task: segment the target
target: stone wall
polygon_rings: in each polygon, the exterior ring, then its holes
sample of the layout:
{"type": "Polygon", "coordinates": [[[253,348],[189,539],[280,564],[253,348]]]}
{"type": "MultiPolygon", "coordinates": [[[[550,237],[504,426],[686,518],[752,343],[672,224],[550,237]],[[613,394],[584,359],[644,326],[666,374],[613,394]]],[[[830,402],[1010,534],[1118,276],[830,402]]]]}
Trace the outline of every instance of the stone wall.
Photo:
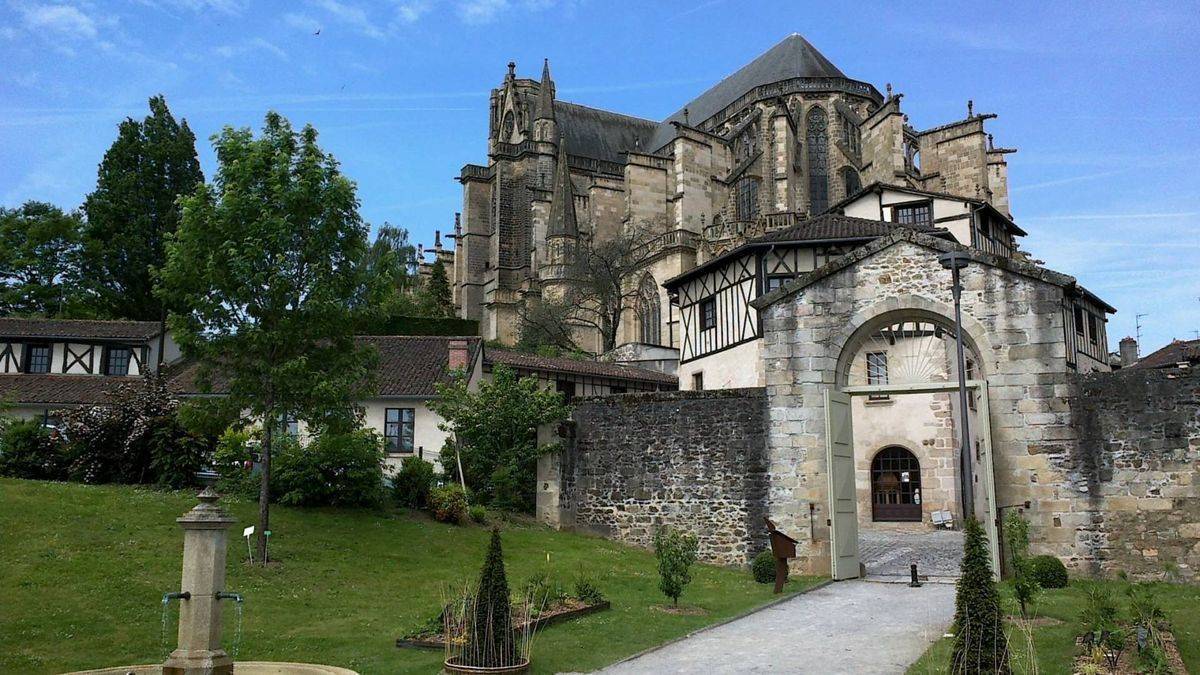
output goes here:
{"type": "Polygon", "coordinates": [[[1072,417],[1079,434],[1078,449],[1063,459],[1072,488],[1093,510],[1091,522],[1083,528],[1088,546],[1077,554],[1074,565],[1092,573],[1108,575],[1123,570],[1137,577],[1160,578],[1176,574],[1195,581],[1200,565],[1200,371],[1171,370],[1128,370],[1077,377],[1071,404],[1072,417]]]}
{"type": "Polygon", "coordinates": [[[539,466],[538,519],[558,527],[592,532],[638,546],[651,547],[655,531],[664,525],[694,533],[698,537],[700,560],[729,566],[745,564],[766,545],[765,523],[767,483],[766,400],[762,388],[632,394],[580,400],[572,416],[573,432],[564,433],[562,452],[543,458],[539,466]]]}

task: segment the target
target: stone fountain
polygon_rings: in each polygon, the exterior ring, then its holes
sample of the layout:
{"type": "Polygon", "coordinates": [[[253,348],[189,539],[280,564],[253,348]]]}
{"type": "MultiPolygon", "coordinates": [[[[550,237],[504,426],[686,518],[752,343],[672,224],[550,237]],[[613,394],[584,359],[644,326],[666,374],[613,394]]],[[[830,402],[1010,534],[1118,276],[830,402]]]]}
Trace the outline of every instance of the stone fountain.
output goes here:
{"type": "Polygon", "coordinates": [[[118,667],[76,672],[68,675],[234,675],[358,675],[353,671],[337,667],[312,664],[276,662],[235,662],[221,646],[222,624],[222,601],[228,599],[242,600],[240,595],[224,591],[228,536],[228,529],[236,520],[217,504],[218,494],[208,486],[198,496],[200,503],[176,520],[184,531],[184,544],[181,591],[165,595],[163,600],[176,599],[180,602],[177,646],[163,664],[118,667]]]}

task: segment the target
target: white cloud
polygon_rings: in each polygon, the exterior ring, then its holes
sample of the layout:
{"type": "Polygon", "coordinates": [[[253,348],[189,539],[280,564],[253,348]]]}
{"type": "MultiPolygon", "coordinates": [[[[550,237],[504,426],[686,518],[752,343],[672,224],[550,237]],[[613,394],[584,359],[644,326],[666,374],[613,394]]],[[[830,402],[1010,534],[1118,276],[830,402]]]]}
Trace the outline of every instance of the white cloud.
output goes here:
{"type": "Polygon", "coordinates": [[[276,45],[260,37],[256,37],[235,45],[222,45],[214,49],[214,53],[223,58],[232,58],[255,51],[270,54],[283,61],[289,60],[288,54],[282,49],[276,45]]]}
{"type": "Polygon", "coordinates": [[[239,15],[246,7],[248,3],[244,0],[138,0],[143,4],[161,9],[169,8],[178,9],[183,9],[195,12],[213,11],[229,15],[239,15]]]}
{"type": "Polygon", "coordinates": [[[498,14],[511,6],[509,0],[466,0],[458,5],[457,10],[459,17],[468,24],[481,24],[490,22],[495,19],[498,14]]]}
{"type": "Polygon", "coordinates": [[[406,0],[397,4],[396,11],[396,21],[403,24],[410,24],[414,23],[420,19],[432,9],[433,3],[428,0],[406,0]]]}
{"type": "Polygon", "coordinates": [[[69,5],[50,4],[18,6],[25,27],[32,31],[52,31],[68,37],[87,39],[94,39],[98,34],[97,22],[77,8],[69,5]]]}
{"type": "Polygon", "coordinates": [[[368,15],[366,11],[361,7],[337,0],[310,0],[310,4],[323,10],[333,19],[369,37],[376,38],[382,38],[385,34],[368,15]]]}

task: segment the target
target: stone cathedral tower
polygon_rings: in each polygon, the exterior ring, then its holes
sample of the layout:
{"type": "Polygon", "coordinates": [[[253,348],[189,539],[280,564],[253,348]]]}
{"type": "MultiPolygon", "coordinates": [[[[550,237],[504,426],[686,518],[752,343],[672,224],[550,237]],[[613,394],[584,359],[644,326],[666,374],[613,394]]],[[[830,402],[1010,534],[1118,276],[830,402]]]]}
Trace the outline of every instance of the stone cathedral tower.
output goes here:
{"type": "MultiPolygon", "coordinates": [[[[519,336],[521,303],[561,293],[563,257],[582,242],[601,240],[627,228],[653,228],[656,238],[642,278],[629,281],[642,287],[646,311],[630,311],[619,342],[678,347],[678,325],[661,283],[755,236],[786,227],[837,207],[846,196],[882,184],[900,185],[986,201],[1008,214],[1006,149],[993,147],[983,123],[995,116],[977,114],[969,107],[965,118],[920,131],[901,112],[901,96],[848,77],[803,38],[795,33],[687,103],[664,121],[648,120],[558,100],[548,61],[543,64],[540,80],[518,78],[513,62],[490,98],[487,165],[465,164],[459,178],[463,188],[462,223],[457,235],[453,274],[460,316],[480,320],[484,337],[512,344],[519,336]]],[[[583,344],[598,350],[597,340],[583,344]]]]}

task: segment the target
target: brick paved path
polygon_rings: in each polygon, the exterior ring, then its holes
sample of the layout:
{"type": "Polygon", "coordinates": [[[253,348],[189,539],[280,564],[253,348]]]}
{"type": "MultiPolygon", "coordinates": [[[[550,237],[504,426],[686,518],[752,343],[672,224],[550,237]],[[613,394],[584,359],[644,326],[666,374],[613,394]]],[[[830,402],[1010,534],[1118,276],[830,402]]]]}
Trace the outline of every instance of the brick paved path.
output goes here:
{"type": "Polygon", "coordinates": [[[962,555],[963,537],[962,531],[932,530],[917,532],[900,532],[881,529],[863,528],[859,532],[860,561],[866,568],[868,578],[883,576],[899,576],[908,577],[910,564],[917,563],[919,575],[932,577],[958,577],[962,555]]]}

